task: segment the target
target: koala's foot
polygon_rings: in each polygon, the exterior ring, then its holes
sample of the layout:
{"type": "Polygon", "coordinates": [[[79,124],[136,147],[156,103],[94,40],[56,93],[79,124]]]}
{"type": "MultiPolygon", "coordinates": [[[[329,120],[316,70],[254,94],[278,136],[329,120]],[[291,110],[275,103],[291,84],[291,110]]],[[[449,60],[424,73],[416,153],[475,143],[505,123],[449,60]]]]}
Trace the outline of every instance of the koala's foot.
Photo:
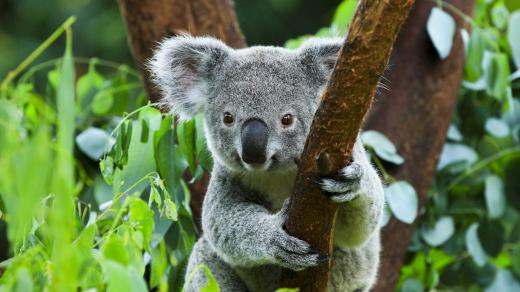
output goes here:
{"type": "Polygon", "coordinates": [[[340,171],[339,174],[333,177],[322,178],[319,182],[322,189],[334,202],[341,203],[348,202],[354,199],[359,195],[360,187],[360,182],[364,172],[360,163],[352,162],[340,171]]]}
{"type": "Polygon", "coordinates": [[[275,230],[271,239],[272,245],[272,249],[271,253],[275,260],[276,264],[286,268],[298,271],[306,268],[315,266],[328,261],[328,255],[319,255],[315,248],[305,241],[289,235],[285,229],[284,224],[287,218],[288,204],[288,198],[282,208],[275,216],[275,230]]]}

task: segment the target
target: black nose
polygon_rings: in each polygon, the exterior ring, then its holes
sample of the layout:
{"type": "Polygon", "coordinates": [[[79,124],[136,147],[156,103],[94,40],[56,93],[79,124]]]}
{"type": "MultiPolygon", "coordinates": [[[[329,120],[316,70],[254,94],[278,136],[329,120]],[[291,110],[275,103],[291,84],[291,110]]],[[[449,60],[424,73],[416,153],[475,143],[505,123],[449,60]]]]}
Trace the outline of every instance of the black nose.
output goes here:
{"type": "Polygon", "coordinates": [[[242,154],[242,160],[248,164],[255,163],[259,164],[266,162],[266,149],[268,138],[268,132],[267,126],[262,120],[254,119],[250,119],[243,124],[241,132],[242,154]]]}

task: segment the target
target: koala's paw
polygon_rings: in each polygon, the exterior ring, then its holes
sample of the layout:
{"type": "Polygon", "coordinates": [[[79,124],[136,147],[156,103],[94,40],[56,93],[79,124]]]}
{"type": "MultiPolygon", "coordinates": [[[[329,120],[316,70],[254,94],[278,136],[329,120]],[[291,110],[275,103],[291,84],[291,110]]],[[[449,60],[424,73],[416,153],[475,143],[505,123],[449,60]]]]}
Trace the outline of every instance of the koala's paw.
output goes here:
{"type": "Polygon", "coordinates": [[[326,178],[322,178],[319,182],[321,188],[334,202],[341,203],[348,202],[354,199],[359,195],[360,187],[360,182],[364,172],[360,163],[353,162],[347,166],[340,171],[338,175],[333,178],[328,177],[326,178]]]}
{"type": "Polygon", "coordinates": [[[283,207],[276,216],[275,230],[271,240],[271,254],[276,264],[286,268],[298,271],[306,268],[315,266],[328,261],[328,256],[323,256],[318,254],[317,250],[313,248],[310,244],[305,241],[292,236],[287,233],[284,227],[284,223],[287,216],[288,205],[288,200],[286,200],[283,207]]]}

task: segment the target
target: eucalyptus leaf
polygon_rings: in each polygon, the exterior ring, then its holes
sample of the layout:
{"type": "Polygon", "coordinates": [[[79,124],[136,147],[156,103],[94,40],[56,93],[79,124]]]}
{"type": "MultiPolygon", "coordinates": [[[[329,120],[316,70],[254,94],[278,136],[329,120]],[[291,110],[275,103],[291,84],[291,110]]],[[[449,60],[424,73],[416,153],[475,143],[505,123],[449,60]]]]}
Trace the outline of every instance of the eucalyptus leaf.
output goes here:
{"type": "Polygon", "coordinates": [[[449,143],[445,143],[443,147],[439,161],[437,167],[438,171],[453,163],[460,162],[462,161],[468,164],[474,163],[478,158],[476,151],[466,145],[462,144],[449,143]]]}
{"type": "Polygon", "coordinates": [[[509,270],[505,269],[499,269],[492,284],[483,291],[488,292],[515,292],[520,291],[520,283],[509,270]]]}
{"type": "Polygon", "coordinates": [[[403,292],[422,292],[425,290],[423,285],[418,279],[414,278],[409,278],[404,282],[402,287],[400,291],[403,292]]]}
{"type": "Polygon", "coordinates": [[[386,161],[396,164],[401,164],[405,161],[401,156],[397,154],[397,151],[394,145],[389,139],[379,132],[371,130],[362,133],[361,138],[364,144],[374,150],[377,156],[386,161]]]}
{"type": "Polygon", "coordinates": [[[459,142],[463,140],[463,136],[460,131],[455,125],[451,124],[450,125],[448,129],[447,136],[448,140],[449,139],[456,142],[459,142]]]}
{"type": "Polygon", "coordinates": [[[485,127],[486,131],[490,134],[496,137],[501,138],[508,136],[510,134],[510,130],[508,124],[502,120],[494,118],[488,118],[486,122],[485,127]]]}
{"type": "Polygon", "coordinates": [[[447,58],[451,52],[456,26],[455,22],[452,16],[441,9],[436,7],[433,7],[427,22],[427,31],[429,36],[441,59],[447,58]]]}
{"type": "Polygon", "coordinates": [[[489,256],[487,254],[484,250],[480,242],[477,232],[479,225],[478,223],[472,223],[467,230],[465,236],[465,242],[466,248],[473,260],[478,266],[483,267],[488,261],[489,256]]]}
{"type": "Polygon", "coordinates": [[[508,31],[507,38],[511,47],[513,59],[515,63],[517,69],[520,69],[520,11],[516,11],[510,16],[509,21],[509,27],[508,31]]]}
{"type": "Polygon", "coordinates": [[[506,198],[503,181],[499,176],[493,175],[487,175],[485,182],[485,199],[490,218],[497,218],[501,217],[504,213],[506,206],[506,198]]]}
{"type": "Polygon", "coordinates": [[[433,226],[423,225],[421,229],[421,236],[429,245],[434,247],[439,246],[446,242],[446,241],[452,237],[455,231],[455,226],[453,218],[448,216],[443,216],[437,220],[433,226]]]}
{"type": "Polygon", "coordinates": [[[99,160],[104,154],[106,149],[110,149],[115,142],[115,139],[102,129],[93,127],[89,127],[78,135],[75,140],[77,145],[80,150],[93,160],[99,160]]]}
{"type": "Polygon", "coordinates": [[[410,224],[414,221],[417,216],[418,204],[418,199],[417,194],[414,188],[408,182],[404,181],[397,181],[385,188],[385,195],[390,208],[395,217],[401,221],[410,224]]]}

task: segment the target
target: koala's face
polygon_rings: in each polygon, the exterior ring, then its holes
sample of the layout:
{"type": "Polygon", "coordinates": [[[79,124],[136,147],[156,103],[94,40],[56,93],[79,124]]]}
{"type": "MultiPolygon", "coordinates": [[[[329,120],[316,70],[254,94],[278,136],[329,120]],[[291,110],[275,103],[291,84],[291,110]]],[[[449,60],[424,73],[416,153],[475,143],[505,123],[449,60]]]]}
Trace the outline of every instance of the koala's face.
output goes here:
{"type": "Polygon", "coordinates": [[[338,39],[328,40],[314,40],[305,44],[298,51],[272,47],[253,47],[246,49],[234,50],[214,39],[206,38],[177,37],[168,40],[162,44],[151,63],[151,68],[156,80],[173,110],[181,119],[188,118],[199,112],[204,113],[208,146],[217,161],[235,171],[269,171],[295,169],[295,161],[301,154],[313,117],[318,105],[321,91],[327,80],[342,42],[338,39]]]}

